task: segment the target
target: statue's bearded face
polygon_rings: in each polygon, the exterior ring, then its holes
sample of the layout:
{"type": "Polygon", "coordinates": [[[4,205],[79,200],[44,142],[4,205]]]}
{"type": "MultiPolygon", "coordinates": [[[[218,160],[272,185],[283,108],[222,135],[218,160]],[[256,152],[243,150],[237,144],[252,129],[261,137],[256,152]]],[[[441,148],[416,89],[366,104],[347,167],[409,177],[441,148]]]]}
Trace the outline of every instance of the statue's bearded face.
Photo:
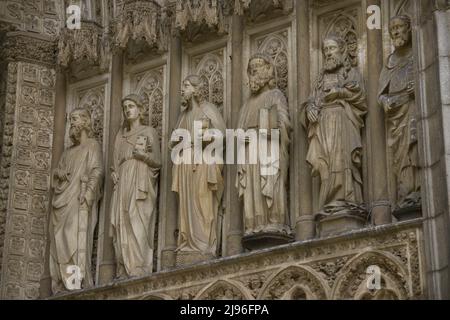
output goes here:
{"type": "Polygon", "coordinates": [[[139,119],[141,115],[141,111],[135,102],[131,100],[125,100],[123,103],[123,112],[125,117],[127,121],[132,121],[137,120],[139,119]]]}
{"type": "Polygon", "coordinates": [[[194,97],[196,93],[196,88],[192,85],[190,81],[186,80],[185,80],[182,85],[181,92],[182,100],[182,104],[184,105],[194,97]]]}
{"type": "Polygon", "coordinates": [[[78,144],[80,143],[81,135],[82,131],[88,128],[88,123],[84,115],[79,112],[73,112],[70,116],[70,121],[69,136],[71,140],[74,144],[78,144]]]}
{"type": "Polygon", "coordinates": [[[260,92],[262,88],[263,88],[274,78],[273,73],[273,67],[264,60],[259,58],[255,58],[250,61],[248,69],[249,85],[252,94],[256,94],[260,92]]]}
{"type": "Polygon", "coordinates": [[[391,20],[391,21],[389,29],[392,41],[395,48],[401,48],[409,44],[410,43],[411,35],[411,31],[410,27],[408,23],[402,19],[398,18],[395,18],[391,20]]]}
{"type": "Polygon", "coordinates": [[[343,54],[341,49],[338,43],[334,40],[329,39],[331,40],[325,40],[323,44],[323,53],[325,61],[324,62],[324,68],[325,70],[330,72],[334,71],[340,67],[343,66],[343,54]]]}

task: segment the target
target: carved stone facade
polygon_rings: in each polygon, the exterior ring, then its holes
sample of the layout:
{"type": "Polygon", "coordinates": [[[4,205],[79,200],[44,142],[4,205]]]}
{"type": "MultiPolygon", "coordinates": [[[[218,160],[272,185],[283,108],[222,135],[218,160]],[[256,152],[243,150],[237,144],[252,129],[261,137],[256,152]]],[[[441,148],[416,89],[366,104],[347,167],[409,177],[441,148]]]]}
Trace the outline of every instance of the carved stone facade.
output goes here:
{"type": "Polygon", "coordinates": [[[295,244],[282,246],[265,253],[256,253],[246,254],[241,257],[227,258],[217,262],[210,262],[180,270],[166,272],[162,274],[158,274],[113,288],[101,288],[75,295],[66,295],[59,298],[66,299],[138,299],[142,300],[163,299],[167,300],[190,299],[199,300],[218,299],[235,300],[274,299],[289,300],[301,297],[305,299],[370,299],[377,293],[368,290],[366,285],[370,275],[366,273],[368,267],[374,265],[379,266],[383,275],[382,280],[385,289],[393,299],[420,299],[424,293],[424,284],[421,245],[422,233],[415,223],[394,227],[386,227],[354,233],[346,238],[329,238],[322,240],[315,240],[307,244],[295,244]]]}
{"type": "MultiPolygon", "coordinates": [[[[33,299],[51,297],[48,230],[49,206],[54,198],[50,177],[70,141],[67,114],[80,107],[90,111],[94,137],[102,147],[105,172],[91,264],[94,288],[53,297],[67,299],[439,299],[450,298],[448,247],[450,243],[449,207],[450,136],[445,129],[450,123],[448,24],[450,20],[450,7],[446,0],[231,0],[108,0],[34,1],[5,0],[0,2],[0,299],[33,299]],[[282,224],[286,234],[280,243],[252,237],[252,247],[246,243],[248,219],[236,185],[239,167],[231,164],[223,166],[223,194],[214,217],[216,250],[209,261],[177,264],[180,213],[177,194],[172,191],[173,171],[170,138],[184,109],[182,84],[187,75],[199,76],[199,99],[218,112],[228,129],[238,129],[241,110],[255,93],[256,83],[266,82],[269,94],[255,103],[253,111],[277,100],[277,123],[285,132],[282,169],[284,181],[261,179],[269,208],[278,195],[284,202],[282,224]],[[160,170],[152,179],[153,231],[144,247],[153,248],[146,269],[141,278],[115,281],[117,261],[110,227],[114,184],[111,169],[114,164],[114,139],[124,127],[123,97],[131,94],[142,106],[140,121],[161,149],[160,170]],[[417,168],[413,210],[398,212],[399,185],[406,185],[396,170],[394,136],[402,146],[414,145],[414,161],[403,155],[401,168],[417,168]],[[398,75],[382,73],[382,66],[403,68],[402,59],[395,60],[395,39],[389,20],[395,16],[407,16],[411,24],[406,87],[398,75]],[[356,204],[361,211],[356,224],[348,215],[337,221],[327,215],[333,227],[324,233],[319,215],[326,205],[321,195],[326,188],[339,211],[357,185],[356,204]],[[66,29],[68,4],[81,6],[81,30],[66,29]],[[367,28],[368,6],[379,6],[382,20],[381,30],[367,28]],[[379,267],[382,289],[367,290],[369,272],[379,267]],[[274,68],[269,79],[251,77],[266,65],[274,68]],[[260,61],[249,68],[251,57],[258,57],[260,61]],[[321,134],[320,143],[313,142],[316,133],[321,134]],[[409,111],[391,112],[407,105],[409,111]],[[397,115],[412,115],[402,122],[397,115]]],[[[148,190],[144,183],[136,188],[140,197],[148,190]]],[[[134,143],[143,143],[138,131],[134,143]]]]}

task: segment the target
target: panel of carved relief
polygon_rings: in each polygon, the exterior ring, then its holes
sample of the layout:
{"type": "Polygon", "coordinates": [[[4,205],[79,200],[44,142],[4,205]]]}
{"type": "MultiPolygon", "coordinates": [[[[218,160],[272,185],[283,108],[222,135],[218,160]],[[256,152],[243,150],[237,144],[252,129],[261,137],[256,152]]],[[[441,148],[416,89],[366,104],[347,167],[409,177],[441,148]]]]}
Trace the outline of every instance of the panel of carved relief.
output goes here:
{"type": "Polygon", "coordinates": [[[0,7],[1,12],[0,19],[3,19],[16,25],[21,30],[35,33],[39,33],[53,37],[58,35],[60,23],[60,8],[56,0],[44,0],[42,1],[26,0],[22,2],[18,1],[3,1],[0,7]]]}
{"type": "Polygon", "coordinates": [[[39,295],[39,283],[43,270],[45,241],[46,237],[46,216],[48,208],[48,195],[50,187],[50,174],[53,119],[53,112],[55,77],[55,70],[27,63],[20,63],[17,68],[18,79],[17,94],[18,100],[10,99],[8,103],[15,101],[15,107],[15,131],[12,150],[11,171],[12,178],[10,188],[11,201],[9,207],[8,225],[6,229],[4,254],[8,257],[5,262],[7,267],[2,272],[3,289],[2,296],[8,298],[36,299],[39,295]]]}
{"type": "Polygon", "coordinates": [[[164,88],[164,79],[165,67],[161,66],[153,69],[138,73],[133,75],[131,81],[131,92],[138,94],[144,102],[146,111],[145,112],[146,125],[149,125],[156,129],[160,137],[162,136],[163,122],[163,110],[165,109],[164,88]]]}

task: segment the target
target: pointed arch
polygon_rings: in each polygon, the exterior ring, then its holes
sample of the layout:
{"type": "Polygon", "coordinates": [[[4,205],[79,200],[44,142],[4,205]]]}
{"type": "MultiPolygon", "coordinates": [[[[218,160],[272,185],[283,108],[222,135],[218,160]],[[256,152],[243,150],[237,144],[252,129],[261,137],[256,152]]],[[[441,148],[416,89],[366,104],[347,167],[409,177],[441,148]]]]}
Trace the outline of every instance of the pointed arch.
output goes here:
{"type": "Polygon", "coordinates": [[[229,300],[254,300],[250,292],[238,282],[231,280],[220,279],[208,285],[200,291],[194,299],[195,300],[218,300],[222,299],[229,300]]]}
{"type": "Polygon", "coordinates": [[[313,300],[319,299],[323,300],[328,298],[329,287],[321,277],[313,269],[306,266],[291,266],[279,270],[269,277],[261,289],[260,293],[257,300],[287,299],[290,299],[295,290],[299,288],[304,291],[306,298],[313,300]]]}
{"type": "Polygon", "coordinates": [[[371,250],[360,253],[348,261],[345,266],[341,269],[340,274],[337,278],[331,294],[332,299],[361,299],[368,294],[373,296],[374,292],[368,288],[367,284],[370,276],[367,272],[368,266],[375,266],[379,267],[381,272],[380,277],[382,289],[386,289],[390,292],[395,294],[399,299],[406,299],[411,295],[411,291],[409,277],[406,268],[400,260],[390,253],[376,250],[371,250]]]}

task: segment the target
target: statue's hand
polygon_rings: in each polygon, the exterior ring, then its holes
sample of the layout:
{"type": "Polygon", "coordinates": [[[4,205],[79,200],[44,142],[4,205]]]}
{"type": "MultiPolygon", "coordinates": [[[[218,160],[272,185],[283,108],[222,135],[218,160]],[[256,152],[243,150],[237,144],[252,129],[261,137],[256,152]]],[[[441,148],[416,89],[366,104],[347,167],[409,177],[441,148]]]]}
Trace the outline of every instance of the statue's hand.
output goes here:
{"type": "Polygon", "coordinates": [[[331,102],[339,98],[340,96],[341,90],[338,88],[333,88],[328,92],[327,92],[323,98],[324,101],[327,102],[331,102]]]}
{"type": "Polygon", "coordinates": [[[134,151],[133,149],[133,156],[136,160],[143,161],[145,162],[148,156],[142,151],[140,150],[135,149],[134,151]]]}
{"type": "Polygon", "coordinates": [[[313,105],[309,105],[307,108],[307,114],[308,120],[312,123],[316,123],[318,120],[319,111],[317,107],[313,105]]]}
{"type": "Polygon", "coordinates": [[[119,181],[119,178],[116,172],[112,172],[111,174],[111,178],[113,182],[114,185],[117,185],[119,181]]]}
{"type": "Polygon", "coordinates": [[[56,169],[54,174],[58,180],[63,181],[69,181],[70,173],[64,172],[63,170],[57,169],[56,169]]]}
{"type": "Polygon", "coordinates": [[[406,88],[408,94],[414,96],[415,94],[415,81],[410,81],[407,86],[407,90],[406,88]]]}

